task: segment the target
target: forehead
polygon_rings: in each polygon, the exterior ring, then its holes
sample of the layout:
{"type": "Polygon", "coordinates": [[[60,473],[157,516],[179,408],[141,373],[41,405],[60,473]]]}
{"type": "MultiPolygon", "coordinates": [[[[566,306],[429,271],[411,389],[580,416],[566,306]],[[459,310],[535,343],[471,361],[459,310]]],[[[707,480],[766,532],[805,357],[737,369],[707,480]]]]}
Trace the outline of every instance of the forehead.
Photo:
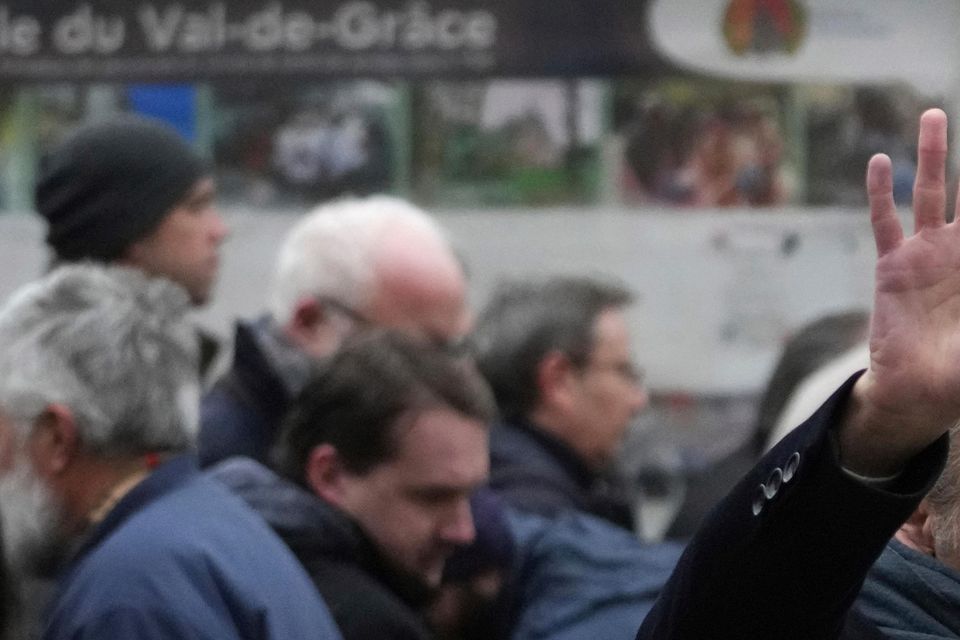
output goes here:
{"type": "Polygon", "coordinates": [[[189,201],[206,199],[214,197],[216,192],[215,182],[212,177],[202,177],[196,181],[183,198],[179,204],[182,204],[189,201]]]}
{"type": "Polygon", "coordinates": [[[202,226],[197,224],[198,218],[191,214],[191,210],[204,207],[213,201],[215,194],[215,184],[212,178],[200,178],[173,207],[151,234],[146,237],[159,241],[177,242],[179,239],[171,239],[171,235],[176,235],[188,231],[202,231],[202,226]]]}
{"type": "Polygon", "coordinates": [[[448,340],[460,337],[469,330],[469,312],[467,308],[465,276],[459,264],[446,248],[436,245],[419,246],[413,245],[406,247],[396,247],[382,255],[377,267],[377,285],[369,313],[372,320],[383,326],[396,329],[427,338],[448,340]]]}
{"type": "Polygon", "coordinates": [[[383,473],[394,475],[398,481],[411,484],[456,487],[469,487],[483,481],[488,472],[488,439],[486,426],[480,421],[463,415],[449,408],[434,408],[409,418],[409,424],[401,425],[395,455],[377,468],[383,473]]]}
{"type": "Polygon", "coordinates": [[[617,308],[608,308],[600,313],[595,320],[593,327],[594,342],[592,355],[596,357],[606,356],[615,357],[628,355],[630,350],[630,338],[625,316],[622,310],[617,308]]]}

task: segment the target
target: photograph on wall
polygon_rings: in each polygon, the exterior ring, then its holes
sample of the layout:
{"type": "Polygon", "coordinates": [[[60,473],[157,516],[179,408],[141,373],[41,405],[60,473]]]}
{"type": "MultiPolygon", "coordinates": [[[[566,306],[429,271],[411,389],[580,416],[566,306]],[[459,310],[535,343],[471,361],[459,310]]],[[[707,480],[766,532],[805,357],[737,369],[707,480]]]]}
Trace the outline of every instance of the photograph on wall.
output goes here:
{"type": "Polygon", "coordinates": [[[590,80],[499,80],[495,81],[425,83],[418,88],[413,117],[417,135],[414,141],[414,188],[416,196],[425,203],[441,206],[539,206],[595,203],[598,195],[601,143],[604,130],[606,97],[604,83],[590,80]]]}
{"type": "Polygon", "coordinates": [[[608,141],[620,202],[630,206],[693,208],[775,208],[789,205],[860,208],[866,205],[863,183],[868,157],[880,151],[890,154],[894,167],[895,195],[898,204],[910,203],[914,175],[918,116],[925,108],[942,104],[942,100],[901,84],[852,86],[769,83],[722,80],[696,76],[673,76],[655,79],[623,79],[613,82],[613,127],[608,141]]]}
{"type": "Polygon", "coordinates": [[[898,205],[908,205],[912,200],[919,116],[927,107],[944,105],[944,99],[925,95],[905,84],[882,86],[836,86],[804,87],[803,93],[806,110],[807,152],[807,196],[804,203],[813,206],[839,206],[863,208],[868,204],[863,186],[867,163],[872,154],[883,152],[890,156],[893,168],[894,196],[898,205]]]}
{"type": "Polygon", "coordinates": [[[401,90],[391,83],[368,81],[346,81],[309,84],[278,94],[262,91],[256,83],[219,83],[213,86],[213,149],[223,201],[252,206],[307,207],[332,198],[393,191],[402,172],[398,165],[399,128],[403,126],[404,98],[401,90]]]}
{"type": "Polygon", "coordinates": [[[777,85],[725,82],[695,77],[672,76],[652,80],[626,79],[615,82],[613,93],[614,115],[611,141],[620,196],[623,203],[634,206],[703,207],[773,207],[794,202],[797,196],[797,173],[787,129],[787,93],[777,85]]]}

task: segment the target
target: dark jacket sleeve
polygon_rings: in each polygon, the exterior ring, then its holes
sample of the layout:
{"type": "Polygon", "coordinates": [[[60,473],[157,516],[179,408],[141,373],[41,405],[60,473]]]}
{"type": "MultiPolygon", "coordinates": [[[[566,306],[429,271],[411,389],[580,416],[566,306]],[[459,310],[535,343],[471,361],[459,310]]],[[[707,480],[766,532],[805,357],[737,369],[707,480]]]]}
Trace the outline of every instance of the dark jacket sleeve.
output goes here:
{"type": "Polygon", "coordinates": [[[868,570],[894,532],[909,515],[942,471],[948,447],[946,435],[914,458],[893,486],[884,491],[855,480],[841,469],[832,430],[837,424],[856,376],[850,379],[807,421],[769,452],[713,511],[686,550],[658,600],[638,632],[637,640],[702,640],[706,638],[825,640],[840,637],[849,610],[868,570]]]}

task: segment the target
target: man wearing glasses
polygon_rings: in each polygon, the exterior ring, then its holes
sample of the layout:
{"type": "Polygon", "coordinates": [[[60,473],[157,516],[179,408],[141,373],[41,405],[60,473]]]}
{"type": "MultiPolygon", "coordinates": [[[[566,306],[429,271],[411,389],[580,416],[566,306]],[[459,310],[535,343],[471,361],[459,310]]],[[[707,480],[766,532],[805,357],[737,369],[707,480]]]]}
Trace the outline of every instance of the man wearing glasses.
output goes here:
{"type": "Polygon", "coordinates": [[[394,329],[430,344],[444,346],[456,344],[469,328],[470,318],[466,303],[466,280],[460,264],[438,226],[428,215],[403,200],[382,196],[337,201],[322,206],[303,218],[289,233],[280,250],[272,288],[269,314],[253,322],[238,322],[232,368],[203,399],[199,448],[202,465],[207,466],[231,456],[241,455],[264,461],[288,406],[302,388],[315,364],[330,357],[348,335],[372,326],[394,329]]]}
{"type": "Polygon", "coordinates": [[[597,515],[626,528],[632,528],[632,518],[625,486],[605,473],[631,420],[646,406],[648,399],[639,370],[632,365],[624,308],[633,300],[630,292],[618,285],[592,279],[561,277],[543,283],[521,282],[503,285],[481,315],[474,338],[478,367],[492,386],[503,421],[491,433],[491,486],[517,509],[550,517],[569,510],[597,515]]]}

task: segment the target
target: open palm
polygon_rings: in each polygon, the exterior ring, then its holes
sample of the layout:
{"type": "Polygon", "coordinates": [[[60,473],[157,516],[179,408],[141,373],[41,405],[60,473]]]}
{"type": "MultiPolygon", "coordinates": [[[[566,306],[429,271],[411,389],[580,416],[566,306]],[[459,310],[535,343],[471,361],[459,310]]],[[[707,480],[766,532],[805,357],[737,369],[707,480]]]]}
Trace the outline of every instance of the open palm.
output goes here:
{"type": "Polygon", "coordinates": [[[945,114],[938,108],[924,113],[921,119],[917,178],[914,191],[914,235],[905,237],[895,210],[892,193],[891,163],[886,155],[872,157],[868,168],[867,183],[873,229],[878,251],[875,298],[870,340],[871,363],[859,389],[871,412],[899,434],[883,433],[885,437],[921,445],[932,441],[960,418],[960,227],[957,222],[946,223],[945,171],[947,147],[947,123],[945,114]]]}

